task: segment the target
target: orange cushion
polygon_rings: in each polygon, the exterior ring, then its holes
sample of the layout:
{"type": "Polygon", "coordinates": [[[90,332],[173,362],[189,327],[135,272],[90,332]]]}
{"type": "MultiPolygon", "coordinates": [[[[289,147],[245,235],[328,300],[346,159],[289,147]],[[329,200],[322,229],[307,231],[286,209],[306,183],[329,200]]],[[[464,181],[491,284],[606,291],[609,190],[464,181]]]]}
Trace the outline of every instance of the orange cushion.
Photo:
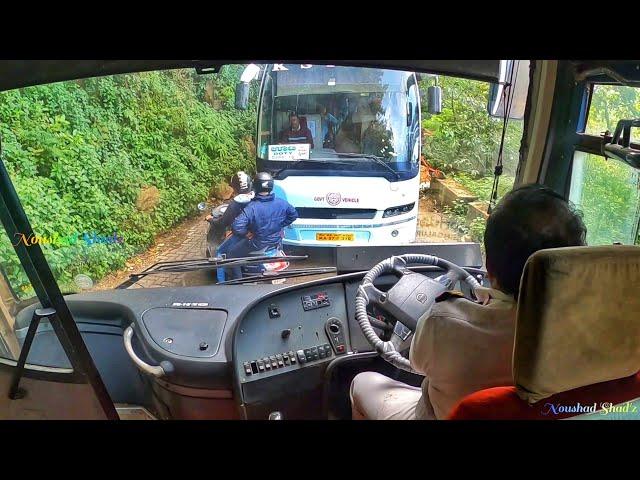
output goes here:
{"type": "Polygon", "coordinates": [[[467,396],[454,408],[449,416],[449,420],[544,420],[568,418],[601,409],[603,404],[609,404],[616,405],[640,397],[640,372],[635,375],[620,379],[591,385],[560,393],[530,405],[517,396],[515,387],[496,387],[480,391],[467,396]]]}

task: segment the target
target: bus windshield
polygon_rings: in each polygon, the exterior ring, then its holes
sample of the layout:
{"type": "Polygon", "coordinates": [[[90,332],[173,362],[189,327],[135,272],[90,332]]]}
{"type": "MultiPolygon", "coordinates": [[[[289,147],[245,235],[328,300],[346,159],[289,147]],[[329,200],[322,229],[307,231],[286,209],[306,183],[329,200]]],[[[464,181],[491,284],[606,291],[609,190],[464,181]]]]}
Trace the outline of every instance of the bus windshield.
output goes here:
{"type": "Polygon", "coordinates": [[[383,160],[393,171],[408,172],[418,169],[419,153],[419,104],[415,77],[411,73],[387,70],[317,65],[276,65],[268,67],[263,82],[259,116],[259,159],[269,163],[272,168],[279,168],[274,162],[307,159],[313,161],[304,163],[304,169],[317,168],[350,169],[355,165],[368,169],[387,170],[384,164],[372,167],[374,160],[383,160]]]}

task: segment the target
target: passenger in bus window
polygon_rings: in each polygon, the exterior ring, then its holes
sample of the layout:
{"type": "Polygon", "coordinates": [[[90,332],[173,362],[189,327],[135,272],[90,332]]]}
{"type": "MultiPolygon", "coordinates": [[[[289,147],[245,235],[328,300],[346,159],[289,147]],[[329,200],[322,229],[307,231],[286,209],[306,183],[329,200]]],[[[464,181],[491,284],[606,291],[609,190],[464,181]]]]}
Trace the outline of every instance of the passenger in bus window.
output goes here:
{"type": "Polygon", "coordinates": [[[355,140],[354,124],[348,119],[341,126],[335,138],[335,150],[339,153],[362,153],[360,145],[355,140]]]}
{"type": "Polygon", "coordinates": [[[429,316],[420,320],[412,340],[409,355],[410,363],[415,370],[425,375],[421,388],[408,385],[375,372],[361,372],[352,381],[350,395],[354,419],[445,419],[458,402],[471,393],[492,387],[512,385],[512,357],[514,342],[517,300],[520,280],[527,258],[540,249],[586,245],[586,228],[579,213],[559,195],[549,188],[539,185],[525,185],[506,194],[488,218],[484,238],[487,272],[492,288],[481,287],[476,293],[481,299],[476,303],[455,292],[447,292],[437,299],[429,316]]]}
{"type": "Polygon", "coordinates": [[[310,144],[310,148],[313,149],[314,145],[312,134],[306,125],[301,125],[300,118],[296,112],[291,112],[289,116],[289,127],[282,132],[280,136],[280,143],[293,144],[310,144]]]}
{"type": "Polygon", "coordinates": [[[326,106],[322,105],[319,107],[320,117],[321,115],[322,135],[323,147],[327,147],[331,148],[334,144],[335,138],[335,131],[337,128],[339,122],[337,118],[328,111],[326,106]]]}

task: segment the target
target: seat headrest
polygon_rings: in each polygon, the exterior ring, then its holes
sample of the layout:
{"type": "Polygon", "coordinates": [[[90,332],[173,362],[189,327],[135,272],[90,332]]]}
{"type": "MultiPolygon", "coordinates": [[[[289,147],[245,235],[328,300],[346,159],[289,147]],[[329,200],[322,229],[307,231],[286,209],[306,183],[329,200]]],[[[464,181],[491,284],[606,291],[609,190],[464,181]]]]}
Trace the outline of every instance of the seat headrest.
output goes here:
{"type": "Polygon", "coordinates": [[[519,294],[513,364],[513,373],[518,395],[531,404],[555,394],[584,386],[630,376],[640,370],[640,247],[628,246],[604,246],[600,247],[568,247],[538,251],[529,258],[524,269],[519,294]]]}

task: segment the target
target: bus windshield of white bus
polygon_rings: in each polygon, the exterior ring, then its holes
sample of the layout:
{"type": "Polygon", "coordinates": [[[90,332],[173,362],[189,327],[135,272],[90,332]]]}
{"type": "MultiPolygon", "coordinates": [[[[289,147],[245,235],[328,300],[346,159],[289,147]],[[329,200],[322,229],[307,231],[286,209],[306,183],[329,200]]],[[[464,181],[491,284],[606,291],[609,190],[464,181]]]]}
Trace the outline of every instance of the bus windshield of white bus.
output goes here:
{"type": "Polygon", "coordinates": [[[276,64],[267,66],[263,83],[259,114],[259,136],[258,155],[261,160],[271,162],[306,160],[304,168],[309,168],[309,163],[315,162],[313,168],[323,168],[340,169],[389,170],[374,160],[383,160],[393,171],[417,174],[419,163],[420,107],[416,78],[412,73],[378,69],[317,65],[276,64]]]}

